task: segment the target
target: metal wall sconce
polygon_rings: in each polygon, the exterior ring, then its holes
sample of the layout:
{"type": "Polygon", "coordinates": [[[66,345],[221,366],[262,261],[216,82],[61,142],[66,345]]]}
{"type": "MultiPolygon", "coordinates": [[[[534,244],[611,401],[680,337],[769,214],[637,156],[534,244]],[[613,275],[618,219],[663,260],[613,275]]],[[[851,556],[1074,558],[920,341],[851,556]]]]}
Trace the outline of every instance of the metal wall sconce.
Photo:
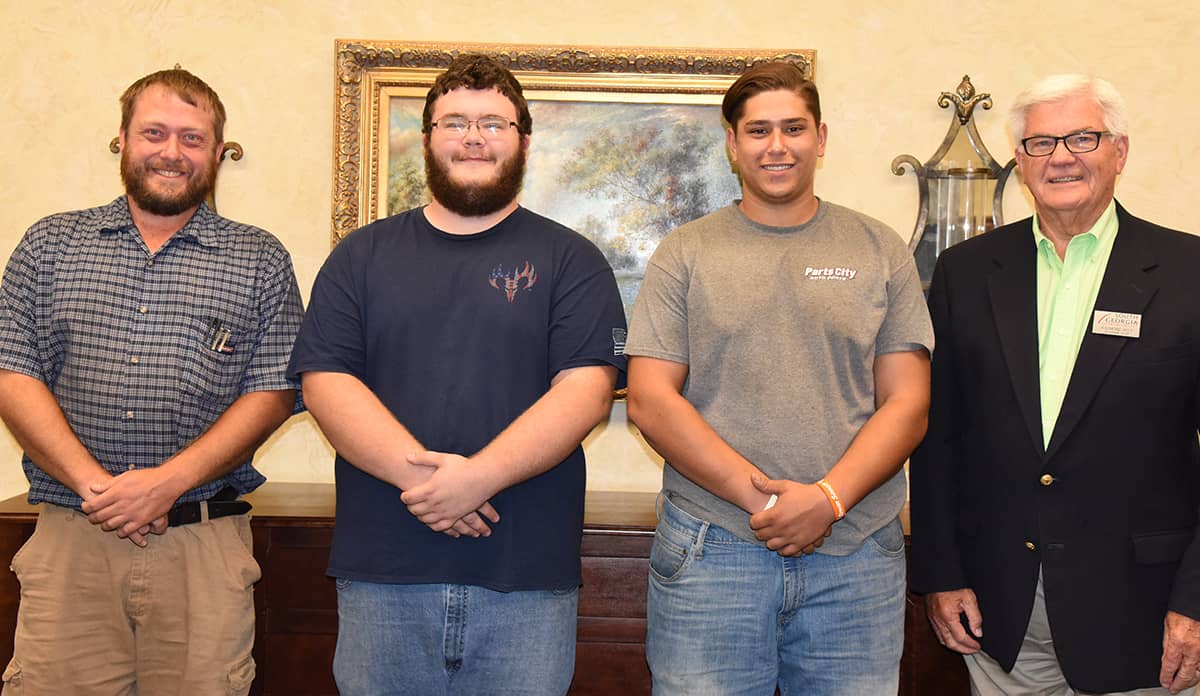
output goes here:
{"type": "Polygon", "coordinates": [[[919,210],[915,227],[909,241],[909,249],[914,254],[923,285],[928,287],[938,254],[950,245],[990,230],[1002,224],[1002,198],[1005,185],[1016,164],[1015,158],[1002,167],[990,154],[977,131],[973,116],[974,107],[980,104],[985,111],[993,106],[990,94],[978,94],[965,74],[955,92],[942,92],[937,101],[940,108],[956,107],[949,129],[939,148],[924,165],[911,155],[900,155],[893,160],[891,167],[895,175],[904,176],[904,165],[910,166],[917,176],[919,189],[919,210]]]}

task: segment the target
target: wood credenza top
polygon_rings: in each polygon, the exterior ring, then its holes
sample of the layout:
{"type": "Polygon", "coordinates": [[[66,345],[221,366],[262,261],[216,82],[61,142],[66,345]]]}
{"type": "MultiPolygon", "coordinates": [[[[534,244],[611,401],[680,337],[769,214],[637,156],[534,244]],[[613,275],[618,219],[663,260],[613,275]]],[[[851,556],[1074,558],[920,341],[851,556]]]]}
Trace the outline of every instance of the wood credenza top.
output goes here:
{"type": "MultiPolygon", "coordinates": [[[[306,483],[268,482],[245,498],[252,503],[254,518],[272,518],[280,521],[293,520],[298,523],[328,521],[335,517],[335,485],[331,483],[306,483]]],[[[652,533],[656,523],[655,510],[656,492],[587,491],[585,499],[585,529],[598,531],[613,530],[652,533]]],[[[0,501],[0,520],[36,519],[38,507],[27,502],[25,493],[0,501]]]]}
{"type": "MultiPolygon", "coordinates": [[[[335,486],[331,483],[296,483],[268,482],[245,498],[254,505],[254,517],[332,519],[335,512],[335,486]]],[[[657,522],[656,513],[657,492],[615,491],[590,491],[585,492],[585,519],[584,526],[586,530],[620,530],[626,532],[653,532],[657,522]]],[[[0,502],[0,517],[9,512],[9,504],[15,502],[14,508],[27,512],[34,509],[25,502],[23,495],[0,502]]],[[[906,535],[909,530],[909,507],[906,501],[899,515],[906,535]]]]}

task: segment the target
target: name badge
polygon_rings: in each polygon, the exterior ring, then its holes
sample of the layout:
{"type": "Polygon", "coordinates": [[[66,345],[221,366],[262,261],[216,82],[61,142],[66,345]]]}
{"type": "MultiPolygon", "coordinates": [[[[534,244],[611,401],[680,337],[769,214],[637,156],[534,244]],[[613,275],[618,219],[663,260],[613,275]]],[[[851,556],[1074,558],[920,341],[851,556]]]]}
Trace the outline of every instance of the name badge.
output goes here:
{"type": "Polygon", "coordinates": [[[1142,315],[1111,311],[1095,310],[1092,329],[1094,334],[1099,334],[1133,338],[1139,338],[1142,315]]]}

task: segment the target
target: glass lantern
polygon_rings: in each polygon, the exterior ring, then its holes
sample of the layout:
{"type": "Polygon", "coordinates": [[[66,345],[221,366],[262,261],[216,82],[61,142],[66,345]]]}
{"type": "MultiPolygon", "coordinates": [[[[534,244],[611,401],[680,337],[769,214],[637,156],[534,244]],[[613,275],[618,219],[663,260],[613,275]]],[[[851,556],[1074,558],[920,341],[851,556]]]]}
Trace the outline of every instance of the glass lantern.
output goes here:
{"type": "Polygon", "coordinates": [[[917,221],[909,242],[909,249],[914,254],[923,285],[927,290],[937,256],[949,246],[1002,225],[1002,198],[1004,187],[1016,164],[1015,158],[1002,167],[990,154],[976,128],[972,113],[977,104],[986,110],[992,107],[991,94],[977,94],[967,75],[954,92],[943,92],[936,102],[943,108],[955,107],[950,127],[940,147],[928,161],[922,164],[912,155],[900,155],[892,161],[892,172],[899,177],[904,174],[904,166],[908,165],[917,174],[920,200],[917,221]]]}

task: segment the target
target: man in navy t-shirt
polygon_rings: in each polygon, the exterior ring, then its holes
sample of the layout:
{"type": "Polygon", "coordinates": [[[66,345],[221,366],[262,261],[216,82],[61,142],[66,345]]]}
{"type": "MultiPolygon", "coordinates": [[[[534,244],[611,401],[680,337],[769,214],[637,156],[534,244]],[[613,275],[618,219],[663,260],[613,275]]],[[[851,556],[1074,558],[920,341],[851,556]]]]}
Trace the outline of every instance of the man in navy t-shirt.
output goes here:
{"type": "Polygon", "coordinates": [[[302,376],[306,404],[336,450],[337,519],[328,573],[337,579],[340,630],[333,670],[342,695],[465,693],[565,694],[573,673],[585,477],[582,439],[609,411],[612,390],[625,361],[616,341],[624,337],[625,319],[613,272],[596,247],[575,232],[517,205],[532,125],[520,85],[509,71],[490,58],[475,55],[456,58],[428,92],[423,118],[427,181],[434,201],[352,232],[334,249],[318,276],[289,371],[302,376]]]}

